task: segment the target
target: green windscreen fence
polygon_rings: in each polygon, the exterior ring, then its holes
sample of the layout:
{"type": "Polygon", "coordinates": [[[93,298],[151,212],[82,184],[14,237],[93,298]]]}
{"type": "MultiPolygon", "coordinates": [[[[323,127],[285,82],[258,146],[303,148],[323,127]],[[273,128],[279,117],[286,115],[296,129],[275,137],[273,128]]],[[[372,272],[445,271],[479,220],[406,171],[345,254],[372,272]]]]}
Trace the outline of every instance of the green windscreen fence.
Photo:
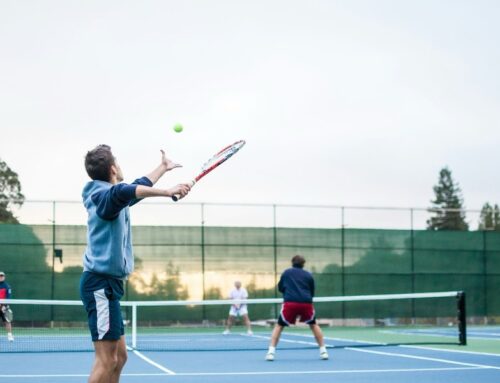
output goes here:
{"type": "MultiPolygon", "coordinates": [[[[266,298],[279,297],[275,285],[282,271],[289,266],[292,255],[301,254],[306,258],[306,268],[314,273],[316,283],[316,296],[330,296],[464,290],[467,294],[469,316],[500,316],[500,298],[497,293],[500,287],[500,233],[491,231],[457,232],[414,231],[406,230],[270,228],[175,226],[135,226],[133,236],[136,270],[128,279],[125,300],[226,299],[235,280],[240,280],[249,292],[250,298],[266,298]]],[[[12,286],[14,298],[33,299],[79,299],[78,284],[82,269],[82,257],[86,244],[86,226],[22,225],[0,224],[0,269],[7,274],[7,282],[12,286]],[[54,250],[62,251],[62,260],[53,257],[54,250]]],[[[359,313],[344,306],[339,314],[349,318],[359,313]]]]}

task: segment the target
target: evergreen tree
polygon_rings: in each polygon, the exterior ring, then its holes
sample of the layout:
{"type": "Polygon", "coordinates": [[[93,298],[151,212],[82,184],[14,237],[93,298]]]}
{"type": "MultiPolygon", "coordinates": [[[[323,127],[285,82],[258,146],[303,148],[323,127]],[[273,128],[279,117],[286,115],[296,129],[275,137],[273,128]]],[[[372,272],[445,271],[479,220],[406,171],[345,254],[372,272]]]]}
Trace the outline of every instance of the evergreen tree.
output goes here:
{"type": "Polygon", "coordinates": [[[500,231],[500,208],[496,203],[493,208],[489,203],[485,203],[481,210],[479,223],[478,230],[487,230],[500,231]]]}
{"type": "Polygon", "coordinates": [[[427,221],[427,229],[432,230],[459,230],[464,231],[468,230],[468,224],[466,221],[461,190],[458,184],[454,181],[450,170],[446,167],[440,170],[438,184],[433,187],[435,198],[432,202],[433,206],[429,210],[436,214],[427,221]],[[450,211],[445,209],[453,209],[456,211],[450,211]]]}
{"type": "Polygon", "coordinates": [[[5,162],[0,159],[0,223],[18,223],[17,219],[11,211],[12,207],[16,205],[20,207],[24,202],[24,196],[21,192],[21,185],[17,173],[11,170],[9,166],[5,162]]]}

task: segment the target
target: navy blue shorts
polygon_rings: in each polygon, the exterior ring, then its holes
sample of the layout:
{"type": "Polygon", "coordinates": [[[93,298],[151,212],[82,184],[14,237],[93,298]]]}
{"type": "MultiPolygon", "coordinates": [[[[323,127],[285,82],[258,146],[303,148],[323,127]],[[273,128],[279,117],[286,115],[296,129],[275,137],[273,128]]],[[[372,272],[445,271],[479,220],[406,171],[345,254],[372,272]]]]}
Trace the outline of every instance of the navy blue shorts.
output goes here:
{"type": "Polygon", "coordinates": [[[88,315],[88,323],[93,341],[104,340],[119,340],[124,333],[124,329],[120,305],[120,300],[124,293],[123,280],[89,272],[84,272],[80,281],[80,296],[88,315]]]}

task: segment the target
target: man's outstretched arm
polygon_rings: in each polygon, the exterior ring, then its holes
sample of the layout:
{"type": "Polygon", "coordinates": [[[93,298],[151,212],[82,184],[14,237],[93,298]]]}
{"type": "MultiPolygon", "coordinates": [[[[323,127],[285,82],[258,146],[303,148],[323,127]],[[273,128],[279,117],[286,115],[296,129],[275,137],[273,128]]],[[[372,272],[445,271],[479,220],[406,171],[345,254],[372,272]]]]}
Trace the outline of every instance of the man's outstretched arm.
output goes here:
{"type": "Polygon", "coordinates": [[[112,220],[118,217],[119,213],[124,207],[132,205],[147,197],[170,197],[175,194],[183,198],[190,191],[191,187],[189,184],[180,184],[168,189],[161,189],[138,183],[144,181],[149,183],[144,177],[131,184],[119,184],[115,185],[107,191],[93,195],[92,198],[97,207],[97,213],[100,218],[107,220],[112,220]]]}
{"type": "MultiPolygon", "coordinates": [[[[164,151],[160,150],[162,155],[161,162],[155,169],[145,176],[152,182],[153,185],[167,172],[174,169],[183,166],[167,158],[164,151]]],[[[137,198],[142,198],[138,196],[137,196],[137,198]]]]}
{"type": "Polygon", "coordinates": [[[187,195],[191,188],[191,184],[180,184],[168,189],[161,189],[150,187],[143,185],[137,185],[135,192],[135,198],[140,199],[150,197],[171,197],[174,195],[180,195],[180,199],[187,195]]]}

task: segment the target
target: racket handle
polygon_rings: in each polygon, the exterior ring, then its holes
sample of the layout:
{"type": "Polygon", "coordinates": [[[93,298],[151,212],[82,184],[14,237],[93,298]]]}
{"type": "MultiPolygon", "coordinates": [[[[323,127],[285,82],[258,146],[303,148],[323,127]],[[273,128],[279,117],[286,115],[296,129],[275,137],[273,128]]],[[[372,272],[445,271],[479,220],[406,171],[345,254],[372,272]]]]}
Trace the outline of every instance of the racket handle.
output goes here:
{"type": "MultiPolygon", "coordinates": [[[[176,202],[180,199],[180,195],[175,194],[173,195],[172,195],[171,199],[175,202],[176,202]]],[[[190,181],[191,185],[191,187],[195,185],[196,181],[195,180],[191,180],[193,181],[190,181]]]]}

